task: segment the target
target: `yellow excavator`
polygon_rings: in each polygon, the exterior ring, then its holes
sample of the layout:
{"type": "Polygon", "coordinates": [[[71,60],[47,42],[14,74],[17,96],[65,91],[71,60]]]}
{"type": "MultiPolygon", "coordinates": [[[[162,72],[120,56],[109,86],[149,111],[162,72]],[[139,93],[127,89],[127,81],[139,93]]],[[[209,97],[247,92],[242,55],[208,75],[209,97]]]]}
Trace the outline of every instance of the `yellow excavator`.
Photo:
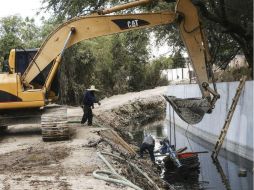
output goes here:
{"type": "Polygon", "coordinates": [[[42,125],[42,136],[44,140],[68,138],[68,128],[66,128],[66,109],[59,108],[55,109],[51,104],[57,100],[57,73],[64,51],[69,47],[83,40],[90,39],[101,36],[161,25],[166,25],[175,22],[178,24],[180,33],[187,50],[196,74],[197,82],[198,83],[202,94],[202,98],[198,99],[181,100],[174,97],[165,97],[186,122],[193,123],[199,122],[203,115],[210,112],[219,96],[215,90],[209,87],[210,76],[208,75],[210,58],[207,44],[199,17],[197,8],[194,6],[191,0],[177,0],[176,4],[175,11],[166,11],[150,13],[130,14],[116,15],[111,13],[130,8],[151,3],[154,0],[139,0],[132,2],[116,6],[108,9],[100,10],[88,16],[77,17],[66,22],[61,25],[49,35],[40,48],[27,50],[23,49],[12,49],[9,56],[9,72],[0,74],[0,126],[5,126],[22,122],[25,120],[38,120],[42,125]]]}

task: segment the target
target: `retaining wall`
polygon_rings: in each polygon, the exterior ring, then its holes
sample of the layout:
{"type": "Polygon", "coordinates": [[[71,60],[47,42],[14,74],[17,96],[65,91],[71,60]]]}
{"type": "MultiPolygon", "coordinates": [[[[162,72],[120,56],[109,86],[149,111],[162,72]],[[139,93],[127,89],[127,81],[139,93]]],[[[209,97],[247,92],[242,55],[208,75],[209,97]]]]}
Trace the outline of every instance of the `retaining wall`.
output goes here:
{"type": "MultiPolygon", "coordinates": [[[[235,153],[249,160],[253,160],[253,120],[254,116],[253,113],[253,81],[246,81],[245,86],[242,92],[234,113],[226,138],[223,144],[223,148],[224,148],[231,152],[235,153]]],[[[211,114],[206,114],[201,122],[195,125],[191,126],[181,120],[175,113],[176,124],[181,127],[185,129],[188,127],[188,131],[193,134],[200,137],[205,140],[211,143],[215,144],[225,121],[226,116],[229,109],[238,86],[239,82],[225,82],[221,83],[217,83],[218,93],[222,96],[217,102],[215,108],[211,114]]],[[[183,84],[181,85],[169,85],[167,91],[167,95],[175,96],[181,98],[201,97],[201,93],[197,84],[183,84]]],[[[169,113],[167,104],[167,118],[169,113]]]]}

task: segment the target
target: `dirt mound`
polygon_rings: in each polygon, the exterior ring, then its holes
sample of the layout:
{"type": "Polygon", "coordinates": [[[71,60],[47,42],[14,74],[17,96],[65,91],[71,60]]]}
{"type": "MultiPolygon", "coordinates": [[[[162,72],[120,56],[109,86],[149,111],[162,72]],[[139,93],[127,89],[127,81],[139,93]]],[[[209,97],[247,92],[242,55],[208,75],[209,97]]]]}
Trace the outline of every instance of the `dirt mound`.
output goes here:
{"type": "Polygon", "coordinates": [[[109,110],[104,110],[103,112],[100,110],[95,110],[94,114],[99,121],[99,122],[103,124],[103,126],[109,126],[113,128],[116,128],[126,130],[126,128],[131,127],[138,127],[157,120],[161,120],[165,117],[166,103],[164,99],[162,97],[158,96],[152,96],[146,99],[137,99],[109,110]]]}

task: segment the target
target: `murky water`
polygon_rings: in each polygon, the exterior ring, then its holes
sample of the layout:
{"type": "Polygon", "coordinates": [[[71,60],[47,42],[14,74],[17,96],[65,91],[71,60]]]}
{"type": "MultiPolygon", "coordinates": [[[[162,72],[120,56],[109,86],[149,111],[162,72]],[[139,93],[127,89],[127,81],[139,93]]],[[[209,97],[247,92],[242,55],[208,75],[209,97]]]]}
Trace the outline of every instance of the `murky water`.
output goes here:
{"type": "MultiPolygon", "coordinates": [[[[200,168],[200,172],[198,182],[199,189],[205,189],[228,190],[253,190],[253,163],[236,155],[226,151],[221,151],[219,157],[218,155],[219,164],[215,165],[211,158],[211,154],[214,146],[206,142],[199,138],[192,135],[180,128],[176,127],[176,145],[177,149],[184,147],[188,147],[188,151],[207,151],[210,153],[203,154],[199,154],[200,168]],[[239,177],[238,175],[240,170],[247,170],[247,177],[239,177]]],[[[144,131],[137,131],[133,133],[134,137],[137,141],[141,143],[144,135],[144,133],[151,133],[151,135],[155,137],[156,141],[156,147],[159,148],[159,141],[164,137],[169,137],[170,132],[168,123],[164,122],[165,123],[157,123],[157,124],[145,127],[144,131]]],[[[193,189],[194,185],[192,181],[191,183],[187,184],[180,184],[183,189],[193,189]]],[[[188,129],[191,130],[191,128],[188,129]]]]}

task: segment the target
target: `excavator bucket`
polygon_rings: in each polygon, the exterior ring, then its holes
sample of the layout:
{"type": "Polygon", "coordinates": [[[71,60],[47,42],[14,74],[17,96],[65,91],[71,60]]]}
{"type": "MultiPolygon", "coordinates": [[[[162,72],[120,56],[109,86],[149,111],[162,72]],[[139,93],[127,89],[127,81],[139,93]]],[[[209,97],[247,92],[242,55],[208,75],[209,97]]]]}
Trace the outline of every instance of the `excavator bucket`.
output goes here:
{"type": "Polygon", "coordinates": [[[210,104],[207,99],[201,98],[189,98],[185,99],[177,98],[173,96],[169,96],[163,95],[164,97],[169,103],[173,108],[180,118],[189,124],[196,124],[200,122],[203,118],[205,113],[209,112],[211,109],[210,104]]]}

